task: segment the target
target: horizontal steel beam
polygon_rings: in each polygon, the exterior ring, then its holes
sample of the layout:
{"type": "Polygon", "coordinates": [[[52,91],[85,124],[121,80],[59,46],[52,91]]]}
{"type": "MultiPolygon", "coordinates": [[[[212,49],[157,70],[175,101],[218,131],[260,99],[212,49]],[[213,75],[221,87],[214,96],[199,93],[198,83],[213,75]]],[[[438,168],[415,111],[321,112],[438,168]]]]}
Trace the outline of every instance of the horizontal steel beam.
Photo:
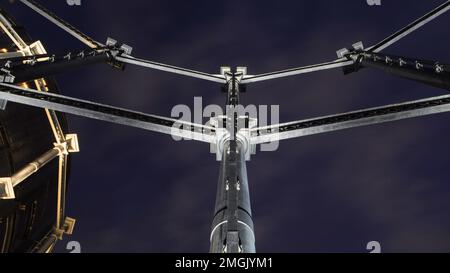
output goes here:
{"type": "Polygon", "coordinates": [[[129,126],[179,137],[211,143],[215,143],[215,128],[182,121],[170,118],[147,114],[111,106],[78,99],[66,96],[41,92],[8,84],[0,83],[0,99],[36,107],[44,108],[75,115],[129,126]]]}
{"type": "Polygon", "coordinates": [[[340,114],[292,122],[269,126],[252,129],[250,140],[251,144],[258,144],[275,141],[294,138],[328,132],[363,126],[376,124],[410,118],[423,116],[450,111],[450,95],[446,95],[414,101],[361,110],[340,114]]]}

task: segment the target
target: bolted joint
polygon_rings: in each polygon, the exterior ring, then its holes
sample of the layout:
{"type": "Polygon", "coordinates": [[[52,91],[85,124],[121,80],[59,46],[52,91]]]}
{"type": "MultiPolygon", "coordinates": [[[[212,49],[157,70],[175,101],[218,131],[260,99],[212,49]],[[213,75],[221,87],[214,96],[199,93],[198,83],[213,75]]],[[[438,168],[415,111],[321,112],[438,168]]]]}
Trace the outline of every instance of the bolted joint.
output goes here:
{"type": "Polygon", "coordinates": [[[346,58],[349,60],[353,60],[354,64],[353,66],[347,66],[342,68],[344,75],[349,74],[358,71],[360,68],[360,64],[363,58],[365,58],[364,54],[365,52],[363,42],[360,41],[353,44],[351,49],[345,48],[340,49],[336,51],[337,56],[339,59],[346,58]]]}
{"type": "Polygon", "coordinates": [[[225,79],[228,85],[234,81],[234,83],[239,84],[242,80],[247,74],[247,67],[237,67],[235,73],[233,73],[230,67],[224,66],[222,67],[220,67],[220,75],[222,75],[225,79]]]}
{"type": "Polygon", "coordinates": [[[124,44],[119,44],[116,40],[109,37],[108,37],[106,42],[106,46],[110,48],[111,48],[110,54],[111,53],[113,57],[113,60],[107,63],[109,64],[115,68],[122,70],[126,69],[125,68],[125,64],[123,62],[119,62],[114,59],[116,56],[122,54],[130,55],[131,54],[133,49],[131,46],[124,44]]]}
{"type": "Polygon", "coordinates": [[[68,155],[70,153],[76,153],[80,151],[79,146],[77,134],[67,134],[65,137],[66,141],[61,143],[54,143],[54,147],[58,152],[58,156],[64,155],[68,155]]]}
{"type": "Polygon", "coordinates": [[[54,143],[54,148],[52,148],[58,151],[58,156],[67,155],[69,154],[67,142],[62,142],[64,143],[54,143]]]}
{"type": "Polygon", "coordinates": [[[115,55],[116,57],[117,53],[121,52],[125,54],[130,55],[131,54],[133,49],[131,46],[124,44],[119,44],[118,41],[112,38],[108,37],[106,42],[106,46],[112,48],[116,50],[115,54],[113,53],[114,57],[115,55]]]}
{"type": "Polygon", "coordinates": [[[337,50],[336,53],[338,58],[350,58],[354,60],[356,60],[359,54],[358,53],[364,52],[364,46],[362,41],[358,41],[360,42],[357,42],[352,45],[352,49],[344,48],[337,50]]]}
{"type": "Polygon", "coordinates": [[[444,65],[439,64],[439,62],[436,62],[434,65],[434,69],[437,74],[439,74],[443,72],[444,72],[444,65]]]}
{"type": "MultiPolygon", "coordinates": [[[[238,128],[236,134],[236,139],[242,146],[242,150],[245,154],[245,160],[249,161],[252,155],[256,153],[256,144],[251,144],[250,139],[251,135],[250,130],[257,126],[257,119],[246,116],[239,116],[237,120],[238,128]]],[[[210,126],[215,128],[215,135],[216,139],[210,146],[210,152],[216,154],[216,160],[221,162],[224,151],[225,144],[230,140],[230,131],[226,127],[228,120],[227,116],[219,116],[217,117],[212,117],[209,122],[210,126]]]]}
{"type": "Polygon", "coordinates": [[[64,137],[66,138],[67,147],[67,151],[70,153],[76,153],[80,151],[79,145],[78,138],[77,134],[68,134],[64,137]]]}

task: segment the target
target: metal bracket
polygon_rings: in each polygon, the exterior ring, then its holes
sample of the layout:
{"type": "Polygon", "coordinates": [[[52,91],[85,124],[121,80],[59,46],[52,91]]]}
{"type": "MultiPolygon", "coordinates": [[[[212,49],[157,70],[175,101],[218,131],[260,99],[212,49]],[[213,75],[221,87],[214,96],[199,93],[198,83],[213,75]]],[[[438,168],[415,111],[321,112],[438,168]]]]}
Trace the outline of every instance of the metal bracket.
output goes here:
{"type": "Polygon", "coordinates": [[[345,48],[340,49],[336,51],[338,58],[345,58],[349,60],[349,61],[353,61],[353,66],[349,66],[343,67],[343,71],[345,75],[348,74],[355,72],[359,70],[359,62],[361,58],[361,52],[365,52],[364,47],[364,45],[362,41],[360,41],[353,44],[351,49],[345,48]]]}
{"type": "Polygon", "coordinates": [[[228,73],[231,73],[231,67],[226,66],[222,66],[221,68],[220,66],[220,75],[224,76],[228,73]]]}
{"type": "Polygon", "coordinates": [[[76,223],[76,219],[70,217],[66,217],[64,223],[63,227],[64,231],[64,233],[68,235],[72,235],[73,233],[74,228],[76,223]]]}
{"type": "Polygon", "coordinates": [[[354,43],[352,46],[354,50],[359,51],[364,51],[364,46],[362,41],[361,41],[354,43]]]}
{"type": "Polygon", "coordinates": [[[79,144],[78,139],[78,138],[77,134],[68,134],[64,137],[66,138],[67,146],[67,151],[70,153],[75,153],[80,152],[79,144]]]}
{"type": "MultiPolygon", "coordinates": [[[[360,42],[357,42],[352,45],[352,49],[344,48],[337,50],[336,53],[338,58],[345,58],[347,57],[356,51],[364,51],[364,46],[362,41],[358,41],[360,42]]],[[[352,57],[354,56],[349,56],[352,57]]],[[[353,57],[352,59],[354,59],[353,57]]]]}
{"type": "Polygon", "coordinates": [[[124,54],[131,55],[133,49],[131,46],[124,44],[120,44],[122,45],[118,46],[119,44],[118,41],[112,38],[108,37],[106,42],[106,46],[111,47],[117,47],[121,52],[122,50],[124,54]]]}
{"type": "Polygon", "coordinates": [[[66,217],[64,220],[64,222],[63,226],[59,228],[55,227],[54,232],[55,236],[60,240],[62,240],[65,233],[67,235],[72,235],[76,223],[76,219],[70,217],[66,217]]]}
{"type": "Polygon", "coordinates": [[[243,77],[247,75],[247,67],[237,67],[236,70],[236,74],[240,76],[241,77],[243,77]]]}
{"type": "MultiPolygon", "coordinates": [[[[131,46],[124,44],[119,45],[119,43],[115,39],[108,37],[106,42],[106,46],[116,48],[115,50],[111,50],[111,53],[114,58],[118,56],[121,50],[124,54],[128,55],[131,55],[133,49],[131,46]]],[[[125,63],[115,60],[109,62],[109,64],[113,66],[115,68],[121,69],[121,70],[125,69],[125,63]]]]}
{"type": "Polygon", "coordinates": [[[124,44],[123,43],[120,47],[121,51],[122,49],[124,53],[128,55],[131,55],[133,48],[131,46],[124,44]]]}
{"type": "Polygon", "coordinates": [[[15,199],[15,195],[14,190],[12,183],[12,179],[9,177],[7,178],[0,178],[0,199],[8,200],[13,199],[15,199]]]}
{"type": "Polygon", "coordinates": [[[347,48],[343,48],[336,51],[336,53],[338,58],[345,58],[350,52],[347,48]]]}
{"type": "Polygon", "coordinates": [[[220,67],[220,75],[222,75],[225,79],[228,84],[230,82],[232,78],[231,67],[223,66],[224,67],[220,67]]]}
{"type": "Polygon", "coordinates": [[[112,38],[108,37],[106,42],[106,46],[108,47],[112,47],[117,45],[118,42],[116,42],[118,41],[112,38]]]}
{"type": "Polygon", "coordinates": [[[42,42],[38,40],[30,45],[29,44],[28,50],[30,51],[31,55],[42,54],[43,54],[47,53],[44,46],[43,46],[42,42]]]}

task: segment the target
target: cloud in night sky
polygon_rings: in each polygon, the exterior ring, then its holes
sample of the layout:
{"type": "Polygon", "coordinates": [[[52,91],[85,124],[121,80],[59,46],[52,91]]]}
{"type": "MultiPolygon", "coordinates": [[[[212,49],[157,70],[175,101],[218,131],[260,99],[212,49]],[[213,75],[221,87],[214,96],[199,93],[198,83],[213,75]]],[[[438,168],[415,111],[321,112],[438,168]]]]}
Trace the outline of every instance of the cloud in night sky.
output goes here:
{"type": "MultiPolygon", "coordinates": [[[[434,116],[283,141],[277,152],[257,153],[247,165],[258,252],[365,252],[366,242],[378,240],[386,252],[450,251],[450,180],[448,134],[450,130],[450,115],[442,114],[434,116]]],[[[259,73],[332,60],[336,50],[361,40],[369,46],[437,6],[443,1],[409,1],[383,2],[382,7],[370,7],[363,1],[259,1],[199,1],[194,4],[187,1],[134,1],[122,6],[111,6],[107,0],[83,1],[82,7],[69,7],[62,1],[46,6],[102,43],[109,35],[134,47],[134,56],[216,74],[221,65],[247,65],[250,73],[259,73]]],[[[206,252],[209,248],[209,239],[219,167],[206,144],[189,141],[175,142],[168,136],[70,116],[70,130],[79,134],[81,152],[72,156],[72,172],[69,191],[68,215],[77,219],[75,234],[67,240],[78,240],[84,252],[206,252]]],[[[368,70],[345,76],[340,69],[251,85],[241,99],[245,104],[280,104],[282,122],[443,94],[440,90],[368,70]]],[[[155,114],[168,116],[172,107],[178,104],[193,105],[193,96],[202,96],[204,103],[224,104],[225,98],[216,84],[130,66],[123,72],[99,65],[56,78],[64,94],[155,114]]],[[[389,49],[388,53],[449,61],[447,36],[450,19],[448,14],[389,49]]],[[[22,5],[5,3],[5,8],[51,51],[61,52],[83,46],[22,5]]],[[[66,251],[62,242],[58,251],[66,251]]]]}

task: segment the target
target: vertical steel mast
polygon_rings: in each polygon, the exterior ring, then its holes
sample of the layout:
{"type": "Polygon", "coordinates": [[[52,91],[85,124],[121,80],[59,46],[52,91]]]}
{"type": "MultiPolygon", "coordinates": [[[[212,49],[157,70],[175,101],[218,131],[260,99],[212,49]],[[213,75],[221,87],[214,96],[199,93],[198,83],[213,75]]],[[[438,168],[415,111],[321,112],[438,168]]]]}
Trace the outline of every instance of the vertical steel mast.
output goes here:
{"type": "Polygon", "coordinates": [[[223,141],[219,149],[223,151],[221,160],[219,177],[214,216],[210,239],[211,243],[210,248],[210,252],[215,253],[255,253],[255,240],[251,210],[246,164],[244,144],[238,139],[236,134],[238,130],[239,118],[236,108],[239,104],[240,82],[244,73],[236,72],[232,73],[224,73],[227,80],[226,88],[228,93],[226,106],[227,112],[227,116],[225,120],[227,130],[229,134],[227,139],[223,141]]]}

